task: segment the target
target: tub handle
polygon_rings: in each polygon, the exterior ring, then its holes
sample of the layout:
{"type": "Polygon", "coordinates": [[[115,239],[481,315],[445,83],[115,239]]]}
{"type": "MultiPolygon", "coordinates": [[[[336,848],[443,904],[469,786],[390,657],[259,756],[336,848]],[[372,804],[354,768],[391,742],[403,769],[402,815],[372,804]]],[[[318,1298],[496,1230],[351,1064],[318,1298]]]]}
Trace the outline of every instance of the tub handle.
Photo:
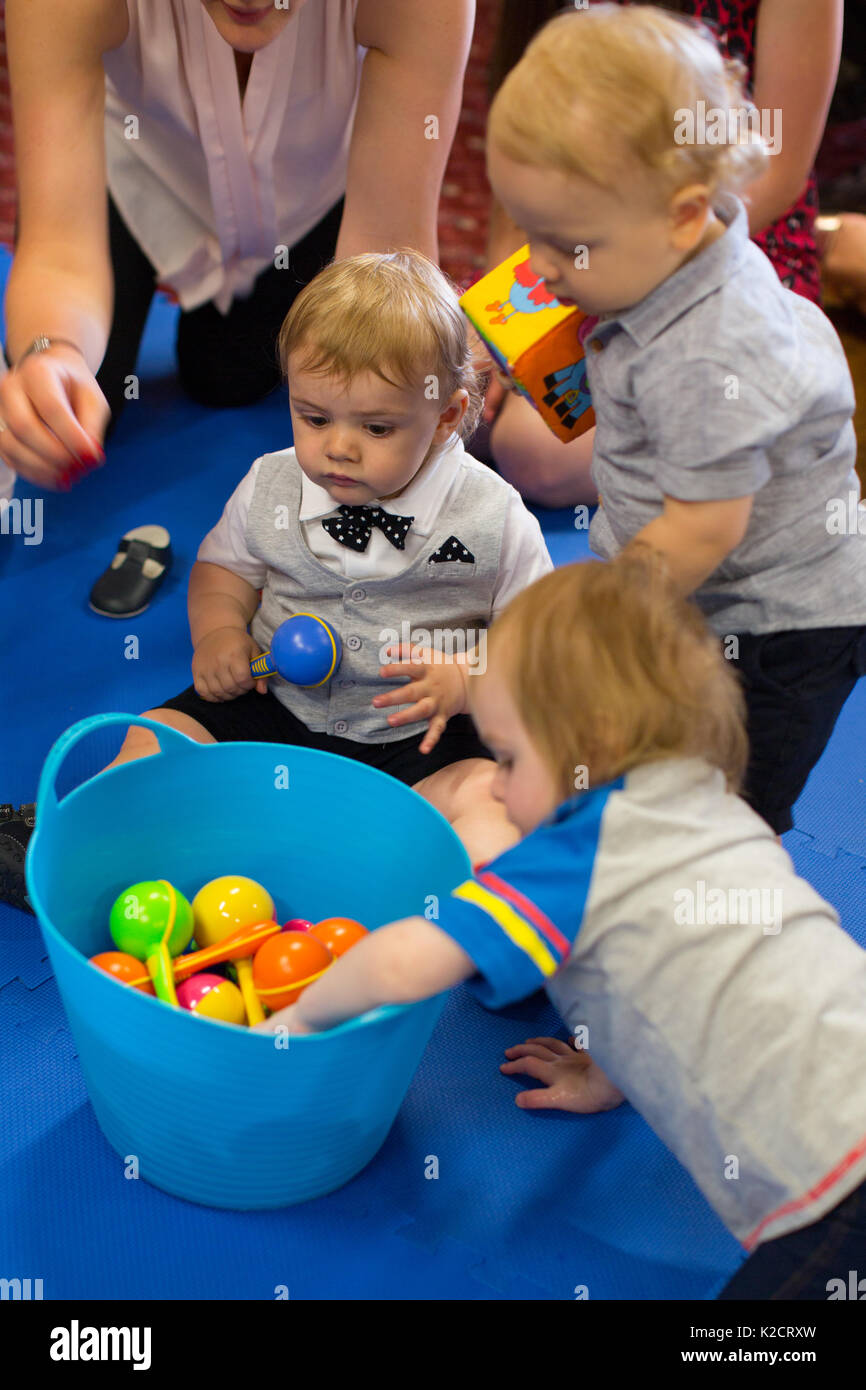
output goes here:
{"type": "Polygon", "coordinates": [[[201,746],[195,740],[163,723],[135,714],[110,712],[97,714],[83,719],[68,728],[55,742],[49,752],[40,775],[37,797],[37,830],[40,818],[47,810],[56,811],[59,805],[56,787],[57,775],[66,756],[73,746],[92,731],[114,725],[135,725],[147,728],[156,734],[162,755],[188,755],[191,750],[201,746]]]}

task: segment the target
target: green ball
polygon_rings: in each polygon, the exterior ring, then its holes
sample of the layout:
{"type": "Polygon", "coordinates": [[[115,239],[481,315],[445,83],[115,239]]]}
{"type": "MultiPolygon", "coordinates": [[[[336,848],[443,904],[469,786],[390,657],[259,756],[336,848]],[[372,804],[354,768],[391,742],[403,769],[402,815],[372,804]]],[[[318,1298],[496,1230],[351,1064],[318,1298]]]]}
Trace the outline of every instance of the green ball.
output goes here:
{"type": "Polygon", "coordinates": [[[170,955],[175,956],[182,952],[192,938],[194,927],[192,907],[188,900],[169,883],[162,879],[134,884],[118,896],[111,909],[110,920],[111,935],[118,949],[143,961],[151,955],[165,935],[173,910],[174,919],[171,931],[166,941],[170,955]]]}

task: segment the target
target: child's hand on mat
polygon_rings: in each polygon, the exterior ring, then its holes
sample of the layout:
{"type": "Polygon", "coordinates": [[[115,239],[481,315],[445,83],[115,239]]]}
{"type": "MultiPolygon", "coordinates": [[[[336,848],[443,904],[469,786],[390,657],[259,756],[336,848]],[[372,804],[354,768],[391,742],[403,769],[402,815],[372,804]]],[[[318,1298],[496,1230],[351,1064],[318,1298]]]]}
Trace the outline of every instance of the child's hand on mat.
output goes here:
{"type": "Polygon", "coordinates": [[[425,719],[429,721],[427,732],[418,748],[421,753],[428,753],[434,748],[451,717],[466,710],[467,704],[466,680],[467,668],[459,662],[445,660],[441,654],[429,649],[422,649],[419,656],[418,648],[410,644],[398,644],[388,648],[388,655],[399,656],[404,659],[380,668],[380,675],[384,680],[410,676],[409,683],[389,692],[375,696],[371,704],[378,708],[408,704],[407,709],[388,715],[388,723],[395,727],[425,719]]]}
{"type": "Polygon", "coordinates": [[[537,1037],[504,1050],[509,1061],[501,1065],[500,1070],[507,1075],[526,1075],[544,1083],[543,1087],[519,1092],[514,1099],[520,1108],[556,1109],[577,1113],[591,1113],[612,1109],[626,1098],[611,1082],[586,1051],[576,1051],[564,1041],[549,1037],[537,1037]]]}
{"type": "Polygon", "coordinates": [[[192,672],[195,689],[203,699],[214,702],[226,701],[254,688],[260,693],[267,693],[267,679],[254,680],[250,671],[250,661],[261,654],[258,645],[247,631],[232,627],[221,627],[208,632],[196,646],[192,663],[192,672]]]}

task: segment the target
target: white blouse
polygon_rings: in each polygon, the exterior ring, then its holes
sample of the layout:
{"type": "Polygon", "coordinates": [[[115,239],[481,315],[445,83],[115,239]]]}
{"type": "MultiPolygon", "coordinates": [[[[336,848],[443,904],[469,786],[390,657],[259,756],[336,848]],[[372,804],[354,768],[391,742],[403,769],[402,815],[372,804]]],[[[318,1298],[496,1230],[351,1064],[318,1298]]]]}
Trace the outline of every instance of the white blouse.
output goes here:
{"type": "Polygon", "coordinates": [[[122,217],[157,271],[158,281],[172,289],[185,310],[212,300],[226,314],[233,298],[248,295],[258,274],[275,259],[279,246],[293,247],[345,193],[349,149],[365,49],[355,41],[356,0],[320,0],[304,5],[272,42],[254,54],[244,97],[241,101],[233,50],[218,32],[200,0],[128,0],[129,32],[124,44],[102,56],[106,75],[105,125],[108,186],[122,217]]]}

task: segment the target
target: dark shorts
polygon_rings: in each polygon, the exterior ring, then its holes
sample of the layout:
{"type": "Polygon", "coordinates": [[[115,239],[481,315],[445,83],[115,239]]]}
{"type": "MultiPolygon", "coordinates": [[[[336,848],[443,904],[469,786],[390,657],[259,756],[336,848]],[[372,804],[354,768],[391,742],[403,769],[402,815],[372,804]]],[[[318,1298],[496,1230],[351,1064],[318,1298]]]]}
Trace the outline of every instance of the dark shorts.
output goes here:
{"type": "Polygon", "coordinates": [[[865,1276],[864,1255],[866,1248],[866,1184],[861,1184],[835,1208],[815,1223],[760,1245],[719,1294],[719,1299],[744,1301],[771,1300],[827,1301],[832,1292],[836,1298],[862,1298],[858,1280],[865,1276]],[[859,1287],[851,1292],[850,1271],[856,1271],[853,1283],[859,1287]]]}
{"type": "Polygon", "coordinates": [[[418,752],[423,734],[384,743],[365,743],[310,730],[300,721],[270,692],[264,695],[253,690],[231,700],[217,703],[203,700],[191,685],[178,695],[164,702],[160,707],[178,710],[199,722],[218,742],[257,741],[294,745],[337,754],[372,766],[411,786],[430,774],[458,761],[474,758],[493,759],[493,755],[480,741],[470,718],[466,714],[452,717],[433,750],[426,755],[418,752]]]}
{"type": "Polygon", "coordinates": [[[783,631],[769,634],[738,634],[739,656],[734,663],[739,670],[747,703],[750,756],[743,794],[748,802],[780,835],[793,827],[792,808],[828,742],[840,712],[860,676],[866,674],[866,626],[783,631]]]}

